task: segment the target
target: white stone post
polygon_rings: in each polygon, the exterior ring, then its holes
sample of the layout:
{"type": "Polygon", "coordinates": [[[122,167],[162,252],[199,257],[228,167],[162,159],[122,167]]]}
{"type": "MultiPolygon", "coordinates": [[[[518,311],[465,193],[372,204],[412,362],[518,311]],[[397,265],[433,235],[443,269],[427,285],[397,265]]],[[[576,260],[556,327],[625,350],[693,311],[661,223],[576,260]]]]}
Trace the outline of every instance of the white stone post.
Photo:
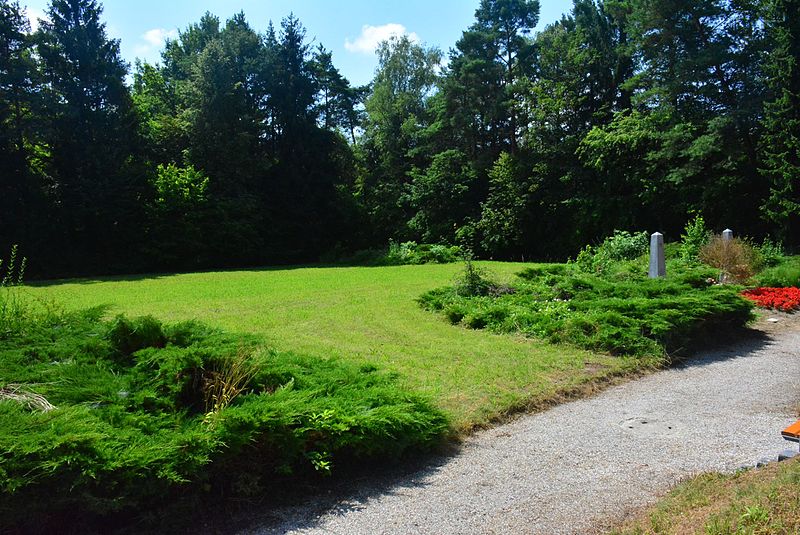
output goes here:
{"type": "Polygon", "coordinates": [[[733,238],[733,231],[730,229],[725,229],[722,233],[722,239],[725,241],[731,241],[733,238]]]}
{"type": "Polygon", "coordinates": [[[649,278],[658,278],[666,276],[664,245],[663,235],[658,232],[651,234],[650,248],[649,278]]]}

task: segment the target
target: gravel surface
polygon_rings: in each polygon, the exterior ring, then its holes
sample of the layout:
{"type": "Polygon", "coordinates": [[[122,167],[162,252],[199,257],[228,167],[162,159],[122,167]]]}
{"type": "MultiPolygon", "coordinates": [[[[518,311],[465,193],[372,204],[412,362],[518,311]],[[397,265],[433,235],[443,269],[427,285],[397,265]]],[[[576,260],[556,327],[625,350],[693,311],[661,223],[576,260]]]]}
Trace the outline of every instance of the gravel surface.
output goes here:
{"type": "Polygon", "coordinates": [[[468,437],[456,455],[432,459],[430,464],[410,474],[361,479],[350,488],[275,511],[244,533],[398,534],[513,533],[594,533],[655,500],[681,479],[704,471],[731,471],[775,456],[787,446],[778,432],[796,419],[800,390],[800,331],[796,319],[781,315],[779,323],[762,323],[765,334],[705,353],[680,366],[608,390],[592,398],[568,403],[468,437]]]}

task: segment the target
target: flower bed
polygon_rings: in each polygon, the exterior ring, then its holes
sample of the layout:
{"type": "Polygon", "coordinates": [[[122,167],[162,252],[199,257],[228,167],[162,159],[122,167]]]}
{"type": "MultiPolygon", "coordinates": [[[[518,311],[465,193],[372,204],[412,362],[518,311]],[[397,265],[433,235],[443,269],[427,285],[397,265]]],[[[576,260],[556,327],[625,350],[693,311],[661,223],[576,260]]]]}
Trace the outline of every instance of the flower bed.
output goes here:
{"type": "Polygon", "coordinates": [[[746,298],[756,303],[759,307],[776,309],[781,311],[788,312],[800,309],[800,290],[796,287],[775,288],[771,287],[759,287],[759,288],[743,291],[742,295],[746,298]]]}

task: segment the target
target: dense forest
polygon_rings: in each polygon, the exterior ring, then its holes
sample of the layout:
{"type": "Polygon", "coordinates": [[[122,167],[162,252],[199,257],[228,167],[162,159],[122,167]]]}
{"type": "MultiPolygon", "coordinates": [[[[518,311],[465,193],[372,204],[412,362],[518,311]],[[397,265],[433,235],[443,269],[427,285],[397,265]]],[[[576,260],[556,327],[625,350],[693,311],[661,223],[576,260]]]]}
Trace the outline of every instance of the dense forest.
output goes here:
{"type": "Polygon", "coordinates": [[[310,44],[301,21],[290,15],[260,35],[241,13],[224,22],[209,13],[166,44],[160,63],[128,65],[121,59],[119,43],[106,35],[101,5],[94,0],[54,0],[34,33],[17,1],[0,0],[0,251],[17,242],[36,276],[143,272],[306,262],[404,240],[462,245],[481,257],[508,259],[562,259],[617,229],[659,230],[676,239],[691,215],[701,213],[714,228],[730,227],[755,237],[772,236],[791,248],[799,245],[800,219],[800,0],[575,0],[570,14],[536,34],[538,0],[479,0],[474,21],[448,53],[400,37],[381,44],[375,77],[367,87],[353,87],[337,69],[328,49],[310,44]]]}

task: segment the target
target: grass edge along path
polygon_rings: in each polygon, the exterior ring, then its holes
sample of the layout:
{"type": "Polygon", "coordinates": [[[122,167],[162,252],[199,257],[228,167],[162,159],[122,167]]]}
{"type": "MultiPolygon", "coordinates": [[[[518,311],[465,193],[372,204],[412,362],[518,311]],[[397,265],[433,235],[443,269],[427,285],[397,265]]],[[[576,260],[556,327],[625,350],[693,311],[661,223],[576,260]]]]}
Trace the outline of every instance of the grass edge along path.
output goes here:
{"type": "MultiPolygon", "coordinates": [[[[195,319],[226,330],[260,335],[271,348],[324,359],[335,358],[398,373],[403,385],[433,400],[447,415],[458,435],[506,417],[510,413],[548,406],[595,390],[599,386],[642,371],[650,365],[634,358],[612,356],[515,336],[453,327],[444,319],[421,308],[416,299],[430,289],[453,283],[463,268],[458,264],[364,268],[310,267],[196,273],[45,282],[27,288],[36,297],[59,300],[75,310],[108,304],[111,314],[152,315],[165,322],[195,319]]],[[[508,280],[532,264],[479,262],[480,267],[493,273],[500,280],[508,280]]]]}
{"type": "Polygon", "coordinates": [[[699,475],[678,485],[657,503],[610,532],[616,535],[669,534],[704,533],[711,535],[722,535],[731,533],[766,534],[787,534],[800,532],[800,457],[788,461],[772,463],[763,467],[746,470],[730,475],[711,473],[699,475]]]}

